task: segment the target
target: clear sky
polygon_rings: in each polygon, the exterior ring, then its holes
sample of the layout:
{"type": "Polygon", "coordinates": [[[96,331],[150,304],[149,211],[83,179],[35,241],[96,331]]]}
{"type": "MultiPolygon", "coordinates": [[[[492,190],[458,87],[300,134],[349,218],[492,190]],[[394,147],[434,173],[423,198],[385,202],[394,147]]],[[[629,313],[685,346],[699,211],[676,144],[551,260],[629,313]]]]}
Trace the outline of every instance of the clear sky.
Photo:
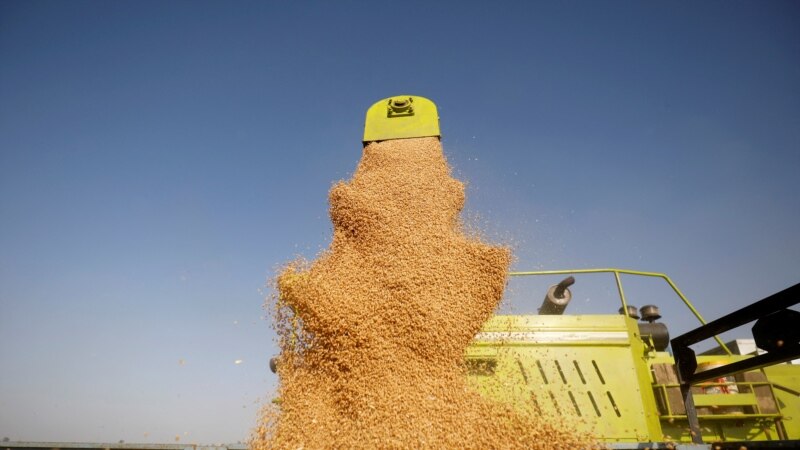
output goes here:
{"type": "MultiPolygon", "coordinates": [[[[276,269],[299,254],[311,258],[330,241],[326,193],[333,182],[351,175],[360,157],[364,112],[376,100],[403,92],[429,97],[439,105],[445,151],[458,177],[468,182],[467,217],[493,239],[515,245],[518,270],[599,267],[620,267],[668,273],[709,319],[800,282],[800,5],[796,2],[416,2],[0,1],[0,6],[0,400],[0,435],[16,440],[116,441],[217,443],[244,440],[254,423],[259,400],[270,399],[276,382],[266,363],[277,351],[262,303],[276,269]]],[[[656,297],[674,336],[695,325],[673,299],[642,295],[630,301],[641,306],[656,297]]],[[[536,309],[544,292],[512,281],[513,307],[536,309]]],[[[580,276],[574,290],[577,310],[602,298],[580,276]]],[[[615,311],[613,301],[596,309],[615,311]]]]}

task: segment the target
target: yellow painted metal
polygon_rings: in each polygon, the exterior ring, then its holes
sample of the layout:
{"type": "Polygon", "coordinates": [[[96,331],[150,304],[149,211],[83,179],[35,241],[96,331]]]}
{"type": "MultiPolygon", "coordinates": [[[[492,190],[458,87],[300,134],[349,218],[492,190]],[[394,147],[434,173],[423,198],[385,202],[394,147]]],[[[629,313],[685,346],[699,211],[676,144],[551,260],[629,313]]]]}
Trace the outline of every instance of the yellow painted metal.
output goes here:
{"type": "MultiPolygon", "coordinates": [[[[578,430],[588,432],[602,443],[643,442],[691,442],[686,415],[672,411],[666,398],[667,389],[677,389],[679,384],[657,384],[651,369],[654,364],[674,364],[672,357],[664,352],[654,352],[638,334],[637,320],[623,315],[520,315],[516,316],[495,316],[486,323],[466,352],[468,379],[474,389],[486,396],[547,419],[573,423],[578,430]]],[[[772,372],[769,382],[735,382],[741,393],[715,394],[711,388],[718,385],[728,385],[733,382],[703,383],[694,397],[700,412],[700,421],[706,441],[749,441],[778,439],[780,426],[786,429],[788,437],[797,439],[797,422],[785,412],[762,411],[754,394],[756,386],[772,386],[772,372]]],[[[785,373],[775,373],[776,378],[796,387],[800,370],[786,365],[785,373]]],[[[697,356],[700,363],[723,361],[727,364],[748,357],[736,355],[697,356]]],[[[782,406],[793,402],[788,408],[800,406],[796,392],[787,392],[785,401],[777,394],[782,406]]],[[[767,368],[774,371],[781,366],[767,368]]]]}
{"type": "Polygon", "coordinates": [[[782,423],[788,439],[800,440],[800,370],[797,365],[782,364],[769,367],[763,369],[768,379],[772,384],[776,399],[781,408],[781,411],[785,417],[782,423]]]}
{"type": "Polygon", "coordinates": [[[660,435],[659,420],[650,381],[649,369],[643,357],[646,352],[644,343],[635,337],[637,327],[634,319],[621,315],[527,315],[523,316],[494,316],[481,330],[466,355],[470,383],[484,395],[513,405],[517,408],[554,420],[562,419],[574,424],[578,430],[589,433],[605,442],[647,442],[660,435]]]}
{"type": "MultiPolygon", "coordinates": [[[[682,400],[673,396],[679,388],[678,382],[664,382],[665,368],[675,364],[669,353],[655,351],[650,342],[640,335],[637,320],[623,315],[519,315],[515,316],[495,316],[486,323],[466,352],[468,380],[473,387],[484,395],[545,418],[573,423],[578,430],[589,432],[601,442],[610,443],[643,442],[692,442],[685,413],[671,408],[682,408],[682,400]]],[[[800,367],[783,365],[764,368],[766,381],[723,380],[702,383],[692,388],[705,441],[757,441],[800,438],[800,367]]],[[[706,321],[666,274],[612,268],[519,272],[513,272],[511,276],[613,273],[623,307],[627,304],[621,275],[656,277],[664,279],[702,325],[706,321]]],[[[717,339],[729,355],[698,355],[699,366],[740,361],[751,356],[734,355],[717,339]]]]}
{"type": "Polygon", "coordinates": [[[375,103],[367,110],[363,140],[365,144],[372,141],[377,141],[418,137],[440,136],[439,119],[436,105],[430,100],[424,97],[409,95],[399,95],[383,99],[375,103]]]}

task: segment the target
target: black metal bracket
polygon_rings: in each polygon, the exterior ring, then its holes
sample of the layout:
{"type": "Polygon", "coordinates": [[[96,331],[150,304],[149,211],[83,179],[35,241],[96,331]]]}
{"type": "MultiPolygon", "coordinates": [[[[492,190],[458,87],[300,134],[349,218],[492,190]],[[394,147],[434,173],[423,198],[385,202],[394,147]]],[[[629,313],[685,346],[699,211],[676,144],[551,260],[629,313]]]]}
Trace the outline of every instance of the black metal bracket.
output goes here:
{"type": "Polygon", "coordinates": [[[735,373],[753,370],[794,359],[800,357],[800,322],[793,326],[779,326],[794,321],[799,312],[787,309],[800,302],[800,283],[681,335],[671,340],[672,349],[693,442],[697,444],[703,444],[702,437],[690,385],[700,382],[723,377],[735,373]],[[754,320],[758,320],[753,328],[753,334],[758,346],[768,352],[758,356],[697,373],[697,362],[695,353],[689,346],[724,332],[748,323],[754,320]]]}

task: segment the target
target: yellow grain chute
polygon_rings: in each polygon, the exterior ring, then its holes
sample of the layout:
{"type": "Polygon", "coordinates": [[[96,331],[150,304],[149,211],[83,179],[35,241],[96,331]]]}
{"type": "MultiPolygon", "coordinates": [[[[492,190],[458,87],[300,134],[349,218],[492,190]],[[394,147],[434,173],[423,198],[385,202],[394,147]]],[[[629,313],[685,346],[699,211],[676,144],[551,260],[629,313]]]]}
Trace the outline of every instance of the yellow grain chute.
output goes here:
{"type": "Polygon", "coordinates": [[[430,100],[424,97],[408,95],[399,95],[380,100],[372,105],[366,113],[365,127],[363,139],[364,144],[374,141],[420,137],[440,136],[439,120],[436,105],[430,100]]]}

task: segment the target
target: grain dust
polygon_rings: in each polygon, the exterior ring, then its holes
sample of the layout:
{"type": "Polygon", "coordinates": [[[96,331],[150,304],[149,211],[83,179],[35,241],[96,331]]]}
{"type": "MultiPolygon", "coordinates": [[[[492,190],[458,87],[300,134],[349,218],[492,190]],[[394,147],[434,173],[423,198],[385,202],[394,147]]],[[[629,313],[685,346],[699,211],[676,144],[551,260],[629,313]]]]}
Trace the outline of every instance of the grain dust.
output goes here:
{"type": "Polygon", "coordinates": [[[486,320],[490,318],[502,296],[511,259],[510,249],[489,245],[463,232],[459,217],[465,201],[463,184],[452,177],[438,138],[417,138],[369,143],[351,180],[334,185],[329,194],[330,214],[334,229],[331,246],[313,262],[293,262],[277,276],[277,297],[270,305],[282,349],[278,360],[279,402],[264,409],[250,443],[253,450],[337,448],[523,448],[530,449],[585,448],[587,440],[560,425],[483,398],[467,387],[463,361],[465,349],[486,320]]]}

